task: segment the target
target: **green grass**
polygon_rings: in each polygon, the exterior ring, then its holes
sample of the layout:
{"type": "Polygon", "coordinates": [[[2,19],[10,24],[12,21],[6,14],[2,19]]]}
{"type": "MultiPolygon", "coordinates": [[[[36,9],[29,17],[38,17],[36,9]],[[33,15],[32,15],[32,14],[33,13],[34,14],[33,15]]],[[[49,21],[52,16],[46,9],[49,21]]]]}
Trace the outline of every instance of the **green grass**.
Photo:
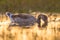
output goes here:
{"type": "Polygon", "coordinates": [[[60,0],[0,0],[0,12],[4,12],[8,11],[13,12],[28,12],[30,10],[35,11],[48,12],[59,12],[60,14],[60,0]]]}

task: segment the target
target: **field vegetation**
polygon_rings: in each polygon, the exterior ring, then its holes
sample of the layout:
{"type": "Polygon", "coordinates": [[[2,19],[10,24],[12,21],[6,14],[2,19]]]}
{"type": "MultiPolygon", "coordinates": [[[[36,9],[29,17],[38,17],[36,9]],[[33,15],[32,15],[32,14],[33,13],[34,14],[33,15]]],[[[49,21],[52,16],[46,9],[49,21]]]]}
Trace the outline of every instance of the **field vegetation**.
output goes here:
{"type": "Polygon", "coordinates": [[[60,0],[0,0],[0,12],[4,12],[8,11],[13,12],[21,12],[19,13],[24,12],[35,11],[48,12],[60,12],[60,0]]]}
{"type": "MultiPolygon", "coordinates": [[[[7,15],[3,15],[3,19],[0,15],[0,40],[60,40],[60,21],[58,21],[60,20],[56,21],[55,18],[58,19],[60,18],[60,15],[59,17],[60,14],[58,14],[57,13],[55,17],[55,14],[54,14],[48,17],[49,19],[48,18],[49,21],[47,26],[45,27],[47,28],[38,28],[37,24],[38,25],[36,22],[35,25],[34,25],[29,28],[24,28],[20,26],[10,26],[9,30],[8,28],[10,23],[10,21],[8,17],[5,16],[7,15]],[[55,20],[55,21],[51,21],[54,20],[55,20]]],[[[48,16],[50,14],[45,14],[48,16]]],[[[37,17],[37,15],[33,15],[36,17],[37,17]]]]}

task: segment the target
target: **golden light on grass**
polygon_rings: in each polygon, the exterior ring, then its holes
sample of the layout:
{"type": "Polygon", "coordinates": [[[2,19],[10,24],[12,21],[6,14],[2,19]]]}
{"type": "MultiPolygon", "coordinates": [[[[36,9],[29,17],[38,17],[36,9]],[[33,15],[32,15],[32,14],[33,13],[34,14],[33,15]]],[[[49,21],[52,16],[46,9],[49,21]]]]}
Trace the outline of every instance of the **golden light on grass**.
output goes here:
{"type": "MultiPolygon", "coordinates": [[[[57,22],[53,22],[53,21],[48,23],[47,27],[45,28],[38,28],[37,26],[38,24],[37,23],[30,28],[23,28],[19,26],[11,26],[9,31],[8,28],[8,27],[10,23],[10,20],[6,20],[5,21],[6,17],[4,17],[2,22],[0,22],[0,40],[60,40],[60,22],[59,21],[57,22]]],[[[57,18],[58,18],[58,17],[57,16],[57,18]]]]}

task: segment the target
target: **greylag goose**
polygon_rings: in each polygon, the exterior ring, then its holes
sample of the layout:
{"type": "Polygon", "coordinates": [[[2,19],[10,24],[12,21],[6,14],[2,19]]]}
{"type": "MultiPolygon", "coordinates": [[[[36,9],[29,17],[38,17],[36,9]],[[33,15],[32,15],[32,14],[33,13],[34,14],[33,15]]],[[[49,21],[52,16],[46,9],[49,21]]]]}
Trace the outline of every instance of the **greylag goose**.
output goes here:
{"type": "Polygon", "coordinates": [[[6,15],[10,18],[11,22],[10,26],[11,25],[17,25],[17,24],[21,26],[30,26],[34,25],[35,21],[36,23],[36,18],[29,14],[21,14],[15,15],[9,12],[6,12],[6,15]]]}

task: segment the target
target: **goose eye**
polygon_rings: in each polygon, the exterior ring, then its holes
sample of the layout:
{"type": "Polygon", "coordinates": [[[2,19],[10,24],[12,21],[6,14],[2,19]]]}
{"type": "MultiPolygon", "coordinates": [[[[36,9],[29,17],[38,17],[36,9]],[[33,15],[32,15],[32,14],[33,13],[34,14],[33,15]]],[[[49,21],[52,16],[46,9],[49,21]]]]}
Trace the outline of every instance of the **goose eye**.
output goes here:
{"type": "Polygon", "coordinates": [[[7,16],[10,16],[10,13],[7,13],[7,16]]]}
{"type": "Polygon", "coordinates": [[[9,12],[7,15],[10,16],[9,12]]]}

